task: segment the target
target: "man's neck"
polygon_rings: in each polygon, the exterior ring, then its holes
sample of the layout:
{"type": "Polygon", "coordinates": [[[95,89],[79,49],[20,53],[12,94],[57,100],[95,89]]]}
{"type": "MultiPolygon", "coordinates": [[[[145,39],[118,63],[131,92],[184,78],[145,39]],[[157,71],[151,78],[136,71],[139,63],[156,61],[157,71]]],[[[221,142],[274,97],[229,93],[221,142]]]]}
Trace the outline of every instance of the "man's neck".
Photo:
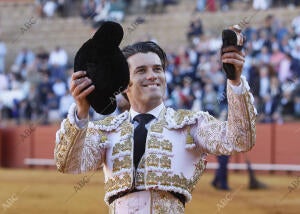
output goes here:
{"type": "Polygon", "coordinates": [[[151,105],[146,106],[142,105],[131,105],[131,108],[135,111],[139,113],[146,113],[152,110],[161,104],[163,103],[161,102],[159,103],[158,103],[151,105]]]}

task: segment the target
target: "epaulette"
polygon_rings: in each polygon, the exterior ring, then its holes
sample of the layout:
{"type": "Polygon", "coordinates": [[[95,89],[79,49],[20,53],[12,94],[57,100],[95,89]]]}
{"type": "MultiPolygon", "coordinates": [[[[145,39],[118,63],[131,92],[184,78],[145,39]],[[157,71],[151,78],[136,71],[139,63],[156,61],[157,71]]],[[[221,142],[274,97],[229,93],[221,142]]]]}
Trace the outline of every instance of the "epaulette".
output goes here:
{"type": "Polygon", "coordinates": [[[99,130],[108,131],[116,130],[128,117],[128,111],[126,111],[122,113],[122,114],[110,116],[106,117],[102,120],[95,121],[89,125],[92,128],[101,129],[99,130]]]}
{"type": "Polygon", "coordinates": [[[195,124],[197,121],[198,116],[199,118],[199,112],[193,112],[195,111],[181,109],[176,111],[174,109],[170,108],[168,108],[165,115],[167,123],[169,128],[174,128],[176,129],[181,128],[187,125],[195,124]]]}

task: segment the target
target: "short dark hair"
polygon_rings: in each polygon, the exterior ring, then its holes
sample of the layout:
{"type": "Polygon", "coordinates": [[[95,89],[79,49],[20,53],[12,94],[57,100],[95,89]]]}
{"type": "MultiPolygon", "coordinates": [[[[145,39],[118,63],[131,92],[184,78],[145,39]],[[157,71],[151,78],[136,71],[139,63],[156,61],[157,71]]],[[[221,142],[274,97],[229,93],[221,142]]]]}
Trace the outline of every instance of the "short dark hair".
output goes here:
{"type": "Polygon", "coordinates": [[[126,59],[130,58],[129,57],[138,53],[145,53],[152,52],[156,54],[157,54],[161,61],[163,69],[165,70],[167,65],[167,59],[166,54],[160,46],[155,43],[151,41],[147,41],[143,42],[138,42],[128,46],[124,47],[122,51],[126,59]]]}

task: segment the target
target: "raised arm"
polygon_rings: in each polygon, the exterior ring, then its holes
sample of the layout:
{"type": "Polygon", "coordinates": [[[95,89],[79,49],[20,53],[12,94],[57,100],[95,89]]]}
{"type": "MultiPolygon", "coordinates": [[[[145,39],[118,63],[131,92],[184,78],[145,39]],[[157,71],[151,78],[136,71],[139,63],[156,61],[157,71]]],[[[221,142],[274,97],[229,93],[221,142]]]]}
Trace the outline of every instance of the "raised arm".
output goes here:
{"type": "Polygon", "coordinates": [[[107,144],[106,136],[101,131],[94,128],[93,124],[88,122],[88,113],[90,105],[86,99],[86,96],[93,91],[94,87],[93,85],[89,86],[92,82],[85,75],[85,71],[78,71],[72,75],[72,78],[70,91],[76,102],[76,104],[71,105],[67,118],[63,120],[60,128],[56,134],[56,144],[54,152],[54,155],[58,171],[72,173],[79,173],[97,169],[102,164],[105,157],[105,145],[107,144]],[[83,124],[80,123],[83,118],[83,124]]]}
{"type": "Polygon", "coordinates": [[[222,155],[220,154],[229,155],[237,152],[248,151],[254,146],[256,134],[255,133],[256,110],[253,103],[253,97],[249,90],[249,86],[245,78],[242,78],[241,88],[242,92],[241,94],[234,92],[232,86],[228,85],[227,87],[228,105],[228,121],[220,121],[207,113],[200,114],[196,126],[194,126],[192,130],[197,143],[204,152],[216,155],[222,155]]]}
{"type": "Polygon", "coordinates": [[[193,131],[196,141],[200,147],[205,152],[217,155],[223,154],[228,155],[238,152],[247,151],[251,149],[255,143],[255,131],[256,115],[257,113],[253,103],[254,101],[253,97],[249,90],[251,90],[245,78],[241,76],[241,74],[244,62],[244,54],[231,46],[222,50],[225,52],[222,56],[222,63],[230,63],[234,65],[236,74],[236,80],[228,80],[227,88],[228,110],[228,120],[225,122],[219,121],[207,113],[201,114],[198,119],[197,125],[193,127],[193,131]]]}

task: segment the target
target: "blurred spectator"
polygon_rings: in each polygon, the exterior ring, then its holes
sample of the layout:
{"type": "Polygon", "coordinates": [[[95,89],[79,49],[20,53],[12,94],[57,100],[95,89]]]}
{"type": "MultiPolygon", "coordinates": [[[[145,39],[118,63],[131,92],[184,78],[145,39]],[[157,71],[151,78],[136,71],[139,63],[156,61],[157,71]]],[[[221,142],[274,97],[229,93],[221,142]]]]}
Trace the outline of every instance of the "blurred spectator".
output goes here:
{"type": "Polygon", "coordinates": [[[1,92],[1,91],[9,89],[8,88],[9,84],[8,79],[6,75],[2,73],[0,73],[0,94],[1,92]]]}
{"type": "Polygon", "coordinates": [[[97,2],[94,0],[83,0],[81,8],[81,13],[80,11],[81,16],[84,20],[89,19],[93,19],[96,15],[97,2]]]}
{"type": "Polygon", "coordinates": [[[267,95],[270,85],[269,70],[267,65],[264,65],[259,68],[259,75],[260,79],[259,86],[259,96],[261,97],[265,97],[267,95]]]}
{"type": "Polygon", "coordinates": [[[271,3],[271,0],[253,0],[253,8],[256,10],[267,10],[269,7],[271,3]]]}
{"type": "Polygon", "coordinates": [[[0,39],[0,74],[5,72],[5,57],[7,52],[5,43],[3,43],[5,42],[1,40],[1,37],[0,39]]]}
{"type": "Polygon", "coordinates": [[[62,80],[58,78],[54,83],[52,87],[52,89],[54,93],[59,99],[64,95],[66,94],[67,89],[67,85],[62,80]]]}
{"type": "Polygon", "coordinates": [[[300,95],[299,94],[295,96],[294,101],[294,112],[296,117],[299,118],[300,118],[300,95]]]}
{"type": "Polygon", "coordinates": [[[57,3],[53,0],[47,0],[44,5],[43,8],[43,14],[47,17],[51,17],[49,18],[53,17],[57,8],[57,3]]]}
{"type": "Polygon", "coordinates": [[[66,51],[59,46],[58,46],[54,49],[56,50],[51,51],[49,59],[49,63],[51,75],[51,80],[53,81],[58,78],[62,79],[64,82],[66,79],[66,74],[65,70],[68,62],[68,57],[66,51]]]}
{"type": "Polygon", "coordinates": [[[276,72],[278,73],[279,72],[279,68],[282,61],[283,60],[286,58],[285,54],[284,54],[280,51],[278,43],[273,43],[272,46],[272,53],[270,59],[270,63],[273,67],[275,71],[276,72]]]}
{"type": "Polygon", "coordinates": [[[15,58],[15,63],[17,71],[19,73],[22,68],[26,69],[28,65],[29,66],[34,62],[35,56],[33,52],[27,48],[22,48],[22,49],[17,55],[16,60],[15,58]]]}
{"type": "Polygon", "coordinates": [[[292,94],[290,90],[285,90],[287,91],[283,91],[283,95],[281,99],[281,113],[285,121],[291,121],[293,119],[294,115],[294,101],[292,97],[292,94]]]}
{"type": "Polygon", "coordinates": [[[299,15],[293,19],[291,23],[291,26],[294,31],[294,32],[296,35],[300,35],[300,15],[299,15]]]}
{"type": "Polygon", "coordinates": [[[187,37],[189,41],[190,40],[194,37],[202,36],[203,32],[202,22],[200,18],[195,17],[190,23],[189,28],[187,33],[187,37]]]}
{"type": "Polygon", "coordinates": [[[183,79],[183,86],[181,90],[183,92],[180,95],[182,102],[182,108],[187,109],[191,109],[193,103],[194,97],[192,91],[192,79],[188,76],[183,79]]]}
{"type": "Polygon", "coordinates": [[[203,12],[201,11],[205,11],[206,7],[206,0],[197,0],[196,9],[196,11],[203,12]]]}
{"type": "Polygon", "coordinates": [[[125,10],[125,4],[123,0],[111,0],[110,2],[109,15],[109,19],[119,22],[122,22],[124,20],[125,10]]]}
{"type": "Polygon", "coordinates": [[[45,122],[49,123],[48,122],[52,123],[60,120],[59,107],[59,101],[58,96],[57,98],[53,92],[54,91],[48,91],[47,96],[47,100],[45,112],[46,113],[47,121],[45,122]]]}
{"type": "Polygon", "coordinates": [[[93,25],[96,29],[97,28],[101,25],[98,25],[103,21],[107,20],[109,17],[110,6],[110,2],[107,0],[101,0],[99,4],[96,9],[96,16],[94,16],[93,21],[94,22],[93,25]]]}
{"type": "Polygon", "coordinates": [[[44,47],[39,47],[37,51],[36,58],[36,65],[37,71],[41,72],[43,71],[47,71],[48,69],[49,54],[48,51],[46,51],[44,47]]]}
{"type": "Polygon", "coordinates": [[[63,17],[67,17],[70,14],[68,14],[69,12],[69,8],[71,3],[70,1],[72,0],[57,0],[57,12],[59,16],[63,17]]]}
{"type": "Polygon", "coordinates": [[[292,61],[292,60],[291,56],[287,55],[285,55],[283,59],[281,61],[279,65],[278,72],[278,77],[281,83],[285,82],[288,79],[292,77],[291,67],[292,61]]]}
{"type": "Polygon", "coordinates": [[[52,84],[50,80],[49,75],[46,73],[45,72],[42,76],[42,81],[38,84],[37,88],[38,94],[38,99],[42,108],[46,106],[47,104],[47,96],[48,92],[52,91],[52,84]]]}
{"type": "Polygon", "coordinates": [[[162,13],[164,10],[164,3],[163,5],[164,1],[162,0],[142,0],[140,1],[141,7],[144,11],[144,12],[153,13],[162,13]]]}
{"type": "Polygon", "coordinates": [[[231,0],[221,0],[220,3],[220,7],[222,11],[228,11],[229,9],[229,4],[233,1],[231,0]]]}
{"type": "Polygon", "coordinates": [[[295,46],[292,50],[291,53],[292,57],[298,60],[300,60],[300,37],[298,37],[295,42],[295,46]]]}
{"type": "Polygon", "coordinates": [[[265,94],[265,95],[263,98],[263,103],[261,109],[259,112],[261,113],[260,118],[261,116],[260,122],[266,123],[270,123],[275,121],[278,109],[278,104],[276,100],[272,99],[273,98],[269,95],[271,94],[265,94]]]}
{"type": "Polygon", "coordinates": [[[19,118],[18,124],[19,122],[19,124],[26,123],[26,122],[31,120],[32,110],[30,104],[27,99],[24,99],[20,101],[19,106],[18,112],[19,118]]]}
{"type": "Polygon", "coordinates": [[[259,58],[259,63],[264,64],[266,64],[270,62],[270,59],[271,57],[269,52],[267,46],[263,46],[261,49],[260,53],[258,53],[257,58],[258,60],[259,58]]]}
{"type": "Polygon", "coordinates": [[[216,9],[216,4],[215,0],[206,0],[206,9],[207,7],[208,11],[213,12],[215,12],[217,8],[216,9]]]}
{"type": "Polygon", "coordinates": [[[217,94],[215,90],[214,89],[212,84],[206,84],[204,88],[203,96],[202,100],[203,110],[206,111],[207,111],[212,115],[216,117],[218,117],[219,109],[219,105],[217,97],[217,94]]]}
{"type": "Polygon", "coordinates": [[[59,102],[59,113],[61,118],[65,118],[66,117],[70,106],[74,101],[74,100],[72,96],[69,92],[70,91],[66,90],[64,95],[61,98],[59,102]]]}

